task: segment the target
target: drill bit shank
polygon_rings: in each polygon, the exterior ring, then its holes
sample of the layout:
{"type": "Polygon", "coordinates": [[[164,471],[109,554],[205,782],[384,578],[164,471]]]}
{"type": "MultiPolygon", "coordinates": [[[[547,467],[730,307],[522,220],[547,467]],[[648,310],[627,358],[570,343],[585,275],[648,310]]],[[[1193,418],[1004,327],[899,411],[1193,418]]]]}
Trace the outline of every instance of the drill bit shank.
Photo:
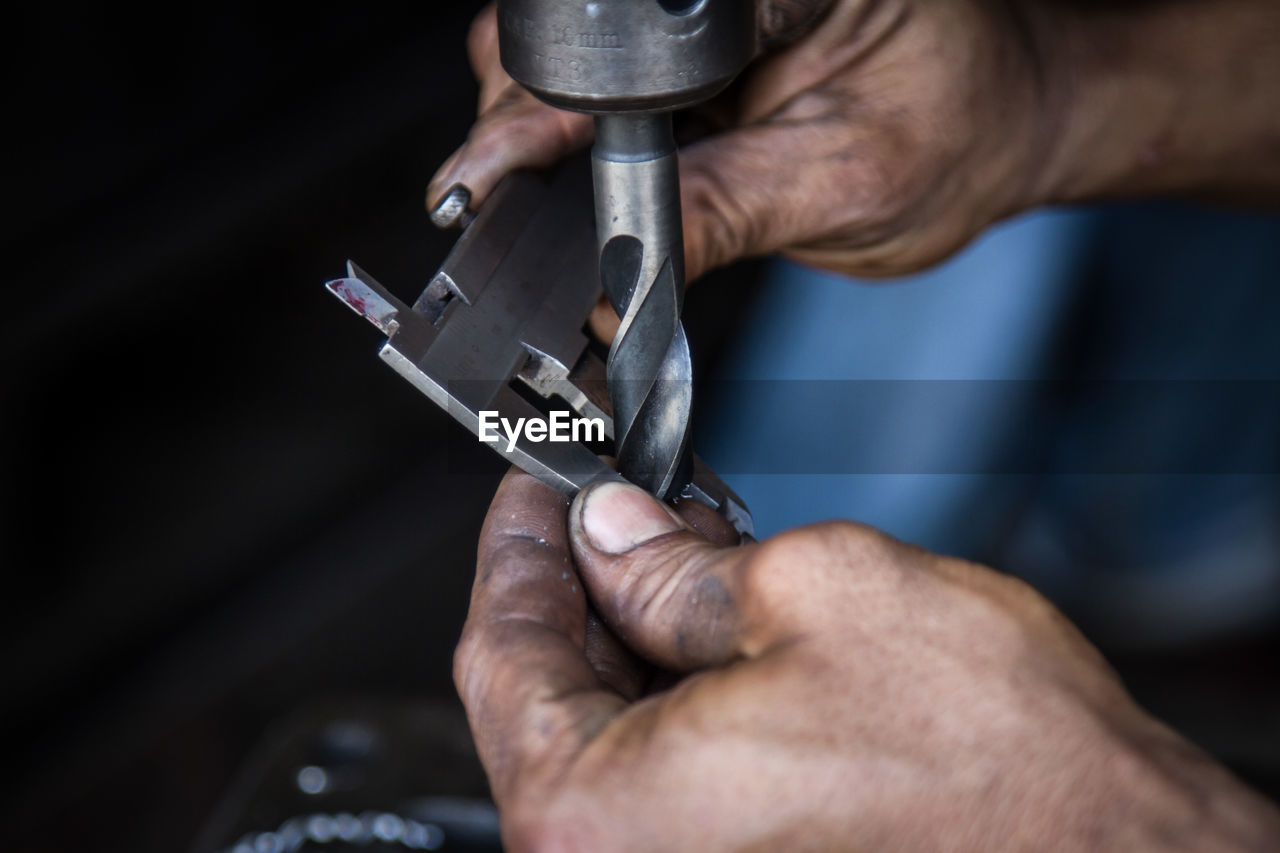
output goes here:
{"type": "Polygon", "coordinates": [[[625,477],[659,496],[674,497],[689,477],[688,443],[692,402],[692,371],[688,345],[680,319],[685,279],[677,159],[669,114],[620,114],[596,116],[596,142],[592,152],[601,283],[621,322],[609,353],[606,371],[615,420],[618,467],[625,477]]]}

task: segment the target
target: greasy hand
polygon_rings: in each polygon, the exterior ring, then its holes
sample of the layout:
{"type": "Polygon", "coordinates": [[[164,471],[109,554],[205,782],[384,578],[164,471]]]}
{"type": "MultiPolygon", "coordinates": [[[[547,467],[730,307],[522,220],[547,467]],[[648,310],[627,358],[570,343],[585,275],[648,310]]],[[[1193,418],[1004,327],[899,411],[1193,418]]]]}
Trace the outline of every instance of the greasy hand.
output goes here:
{"type": "Polygon", "coordinates": [[[1276,813],[1196,750],[1137,708],[1095,650],[1040,596],[1020,582],[975,565],[930,554],[858,525],[834,522],[796,530],[751,547],[727,546],[728,532],[705,507],[684,507],[683,519],[632,486],[610,484],[585,490],[572,505],[527,475],[513,471],[498,490],[482,534],[471,609],[455,661],[455,676],[501,815],[509,850],[1156,849],[1178,844],[1264,847],[1266,832],[1279,832],[1276,813]],[[687,676],[656,693],[642,660],[687,676]]]}
{"type": "MultiPolygon", "coordinates": [[[[957,249],[988,224],[1035,202],[1027,197],[1030,174],[1040,163],[1049,132],[1037,50],[1017,3],[985,0],[922,3],[898,0],[758,0],[763,54],[732,89],[709,107],[723,131],[681,150],[680,167],[688,278],[741,257],[779,250],[802,262],[861,275],[898,274],[926,266],[957,249]]],[[[491,5],[475,20],[468,49],[481,86],[479,117],[466,144],[443,165],[428,188],[428,205],[433,206],[454,183],[465,183],[479,204],[507,170],[548,165],[592,139],[592,120],[543,105],[511,80],[500,65],[495,11],[491,5]]]]}

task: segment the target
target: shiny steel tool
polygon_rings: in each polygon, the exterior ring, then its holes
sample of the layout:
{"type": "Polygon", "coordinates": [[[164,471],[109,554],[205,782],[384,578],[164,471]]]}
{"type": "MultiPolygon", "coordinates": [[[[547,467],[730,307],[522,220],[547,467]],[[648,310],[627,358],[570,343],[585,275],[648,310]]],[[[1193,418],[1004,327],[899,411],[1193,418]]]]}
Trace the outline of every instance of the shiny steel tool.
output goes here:
{"type": "MultiPolygon", "coordinates": [[[[540,417],[543,409],[571,410],[579,416],[603,418],[607,439],[615,438],[605,380],[605,366],[589,347],[584,325],[601,292],[597,268],[588,172],[583,162],[566,163],[550,178],[529,173],[512,173],[500,183],[412,307],[406,306],[366,273],[349,263],[347,277],[328,282],[327,289],[388,336],[378,355],[418,389],[478,436],[481,411],[495,411],[508,419],[540,417]]],[[[591,483],[620,477],[585,444],[535,441],[524,435],[509,450],[504,442],[492,446],[509,460],[569,497],[591,483]]],[[[696,499],[720,512],[745,536],[752,532],[751,518],[741,500],[694,456],[689,476],[675,483],[665,497],[696,499]]]]}
{"type": "Polygon", "coordinates": [[[722,90],[750,60],[755,44],[753,0],[498,0],[499,47],[503,66],[514,79],[554,107],[595,114],[596,142],[592,152],[600,276],[605,292],[621,321],[608,357],[607,374],[617,431],[617,465],[627,478],[659,496],[671,497],[688,478],[692,372],[688,345],[680,319],[685,281],[679,186],[671,111],[701,102],[722,90]]]}

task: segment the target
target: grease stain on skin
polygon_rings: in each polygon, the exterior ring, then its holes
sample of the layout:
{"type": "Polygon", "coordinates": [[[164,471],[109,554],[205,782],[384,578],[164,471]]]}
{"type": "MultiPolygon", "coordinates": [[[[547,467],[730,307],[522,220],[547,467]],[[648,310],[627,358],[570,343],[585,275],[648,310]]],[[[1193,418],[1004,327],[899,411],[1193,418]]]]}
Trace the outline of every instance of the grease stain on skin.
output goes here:
{"type": "MultiPolygon", "coordinates": [[[[733,617],[735,604],[733,595],[718,576],[708,575],[698,580],[689,598],[690,604],[697,608],[697,621],[701,624],[727,624],[733,617]]],[[[701,648],[682,626],[677,629],[675,640],[676,648],[682,654],[694,660],[707,656],[712,650],[701,648]]],[[[699,631],[697,635],[703,637],[707,636],[706,631],[699,631]]]]}
{"type": "Polygon", "coordinates": [[[699,580],[694,589],[692,598],[695,603],[700,599],[704,600],[706,605],[717,609],[730,610],[735,606],[733,596],[720,578],[714,575],[707,575],[699,580]]]}

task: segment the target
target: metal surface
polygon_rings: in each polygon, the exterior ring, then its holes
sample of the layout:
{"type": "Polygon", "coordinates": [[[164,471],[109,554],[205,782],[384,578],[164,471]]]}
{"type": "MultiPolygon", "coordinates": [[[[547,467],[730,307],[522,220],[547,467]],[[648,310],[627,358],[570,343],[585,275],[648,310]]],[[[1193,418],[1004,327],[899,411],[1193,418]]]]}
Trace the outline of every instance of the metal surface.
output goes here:
{"type": "Polygon", "coordinates": [[[604,290],[621,321],[607,363],[608,385],[615,415],[618,468],[630,479],[658,496],[668,497],[689,479],[688,444],[692,403],[692,368],[686,335],[680,320],[685,279],[680,203],[675,146],[669,114],[598,116],[597,139],[592,154],[601,278],[604,290]]]}
{"type": "Polygon", "coordinates": [[[512,78],[549,103],[565,109],[597,113],[672,110],[696,104],[719,92],[748,63],[755,48],[755,12],[752,0],[589,0],[583,3],[560,0],[498,0],[499,42],[502,64],[512,78]]]}
{"type": "Polygon", "coordinates": [[[689,349],[680,318],[685,281],[678,173],[670,111],[708,99],[729,83],[751,58],[755,46],[754,5],[750,0],[498,0],[499,44],[503,65],[515,80],[552,105],[597,115],[593,165],[601,281],[621,323],[607,361],[608,386],[617,422],[618,469],[629,479],[662,498],[674,498],[691,474],[688,441],[692,405],[689,349]]]}
{"type": "MultiPolygon", "coordinates": [[[[507,419],[544,417],[543,408],[570,410],[578,416],[602,418],[606,439],[614,440],[614,426],[604,385],[605,365],[590,349],[583,327],[601,293],[587,169],[581,162],[565,165],[550,179],[527,173],[513,173],[501,182],[414,305],[409,308],[367,274],[349,262],[347,277],[329,282],[325,287],[387,336],[379,356],[429,398],[478,436],[481,411],[496,411],[507,419]]],[[[622,479],[590,447],[578,442],[533,441],[521,434],[509,449],[505,441],[492,446],[504,457],[569,497],[593,482],[622,479]]],[[[720,512],[743,534],[751,533],[751,519],[742,503],[714,474],[694,459],[665,496],[697,499],[720,512]]],[[[688,396],[688,376],[672,378],[688,396]]]]}

